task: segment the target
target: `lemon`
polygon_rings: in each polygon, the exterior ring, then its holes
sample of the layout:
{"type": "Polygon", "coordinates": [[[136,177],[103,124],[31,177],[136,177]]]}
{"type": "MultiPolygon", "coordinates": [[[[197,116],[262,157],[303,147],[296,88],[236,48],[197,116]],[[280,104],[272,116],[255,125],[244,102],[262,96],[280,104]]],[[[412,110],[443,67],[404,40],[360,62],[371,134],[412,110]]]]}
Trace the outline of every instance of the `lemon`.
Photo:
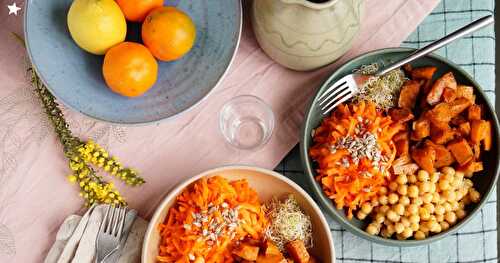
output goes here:
{"type": "Polygon", "coordinates": [[[91,53],[98,55],[106,54],[104,53],[113,46],[124,41],[126,36],[127,27],[125,18],[118,4],[113,0],[75,0],[70,7],[67,18],[68,28],[73,39],[79,47],[91,53]]]}

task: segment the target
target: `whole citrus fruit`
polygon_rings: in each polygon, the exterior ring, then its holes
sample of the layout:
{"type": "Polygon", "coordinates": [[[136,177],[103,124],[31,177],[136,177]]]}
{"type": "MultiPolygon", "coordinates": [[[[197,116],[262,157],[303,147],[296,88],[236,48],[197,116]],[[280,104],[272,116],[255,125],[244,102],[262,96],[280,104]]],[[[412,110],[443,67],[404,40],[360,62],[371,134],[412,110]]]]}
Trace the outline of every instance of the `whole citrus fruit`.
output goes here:
{"type": "Polygon", "coordinates": [[[179,9],[172,7],[159,7],[150,12],[148,16],[145,19],[142,26],[142,39],[144,43],[150,50],[155,57],[164,61],[170,61],[178,59],[187,53],[193,46],[196,36],[196,29],[194,24],[190,17],[179,9]]]}
{"type": "Polygon", "coordinates": [[[71,5],[67,17],[67,23],[71,36],[78,46],[91,53],[98,55],[102,55],[110,48],[115,45],[124,41],[126,36],[127,27],[124,15],[117,4],[114,0],[75,0],[71,5]]]}
{"type": "Polygon", "coordinates": [[[151,10],[155,8],[163,6],[164,0],[116,0],[116,1],[120,7],[124,14],[126,19],[130,21],[137,22],[142,22],[151,10]]]}
{"type": "Polygon", "coordinates": [[[141,44],[129,42],[124,42],[109,49],[105,56],[103,66],[103,75],[106,83],[110,89],[116,93],[129,97],[133,97],[140,96],[152,87],[157,80],[158,68],[157,62],[148,49],[141,44]]]}

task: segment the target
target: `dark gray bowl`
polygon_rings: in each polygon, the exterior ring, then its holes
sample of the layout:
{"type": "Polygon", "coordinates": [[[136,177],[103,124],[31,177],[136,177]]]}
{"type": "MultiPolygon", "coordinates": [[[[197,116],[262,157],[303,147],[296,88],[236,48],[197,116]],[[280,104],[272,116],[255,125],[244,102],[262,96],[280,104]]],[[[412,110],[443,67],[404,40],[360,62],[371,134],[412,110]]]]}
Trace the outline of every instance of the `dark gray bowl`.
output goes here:
{"type": "Polygon", "coordinates": [[[423,240],[394,240],[370,235],[364,232],[367,222],[354,219],[348,220],[343,210],[337,210],[330,199],[324,194],[319,183],[314,179],[316,174],[313,162],[307,154],[312,142],[311,131],[320,125],[322,117],[317,106],[317,98],[324,90],[337,80],[363,65],[374,63],[381,65],[386,65],[410,54],[415,49],[399,48],[390,48],[370,52],[354,58],[342,66],[331,75],[318,90],[311,103],[307,112],[302,132],[300,148],[303,165],[314,194],[326,212],[339,222],[344,227],[355,235],[383,245],[398,246],[414,246],[427,244],[443,238],[457,231],[467,223],[471,218],[475,216],[487,201],[496,183],[499,172],[499,153],[498,149],[499,135],[499,123],[493,107],[487,100],[485,95],[476,81],[457,65],[442,57],[435,55],[430,55],[419,59],[411,64],[415,66],[436,66],[438,69],[436,77],[452,70],[458,83],[473,86],[476,92],[477,102],[486,106],[485,118],[493,120],[493,146],[491,151],[482,155],[484,170],[481,174],[471,177],[475,187],[481,194],[482,199],[478,204],[470,205],[467,209],[468,215],[458,223],[446,231],[440,233],[423,240]]]}

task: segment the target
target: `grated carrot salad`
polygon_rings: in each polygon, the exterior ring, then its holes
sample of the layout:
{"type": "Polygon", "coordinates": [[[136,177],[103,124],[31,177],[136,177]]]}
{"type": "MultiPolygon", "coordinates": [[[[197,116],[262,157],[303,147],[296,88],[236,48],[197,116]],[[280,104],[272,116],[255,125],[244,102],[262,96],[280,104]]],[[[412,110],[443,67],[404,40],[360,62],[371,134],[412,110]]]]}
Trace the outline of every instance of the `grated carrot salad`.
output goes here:
{"type": "Polygon", "coordinates": [[[404,125],[399,122],[395,122],[378,110],[373,102],[363,101],[356,104],[338,106],[331,116],[324,119],[319,127],[313,133],[313,145],[309,150],[310,157],[318,163],[317,175],[316,179],[321,183],[324,193],[335,202],[337,209],[348,208],[348,218],[352,218],[353,211],[360,207],[364,203],[376,198],[377,193],[381,186],[385,185],[390,174],[388,170],[396,155],[396,150],[392,138],[398,132],[405,129],[404,125]]]}
{"type": "Polygon", "coordinates": [[[233,246],[243,239],[261,240],[268,223],[257,194],[248,184],[246,180],[229,181],[219,176],[204,178],[197,181],[184,190],[177,198],[176,202],[170,209],[164,222],[158,226],[161,238],[159,249],[158,262],[234,262],[231,253],[233,246]]]}

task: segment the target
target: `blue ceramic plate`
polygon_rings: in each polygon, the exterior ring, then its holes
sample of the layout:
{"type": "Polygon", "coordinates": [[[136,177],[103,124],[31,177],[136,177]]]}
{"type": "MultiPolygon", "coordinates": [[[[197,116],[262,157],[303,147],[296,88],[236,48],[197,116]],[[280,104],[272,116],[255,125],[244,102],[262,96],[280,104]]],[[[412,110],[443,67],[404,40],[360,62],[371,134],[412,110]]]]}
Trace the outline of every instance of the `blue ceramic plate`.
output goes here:
{"type": "MultiPolygon", "coordinates": [[[[190,15],[197,27],[197,36],[195,45],[191,51],[180,60],[173,62],[159,62],[159,73],[157,82],[144,96],[133,98],[126,98],[111,92],[105,84],[101,71],[103,56],[95,56],[80,49],[71,38],[67,26],[66,16],[72,0],[28,0],[25,12],[25,37],[30,58],[36,70],[45,84],[58,100],[71,108],[96,119],[114,123],[135,124],[155,122],[171,117],[192,107],[202,100],[221,80],[229,67],[237,49],[241,29],[242,17],[241,1],[232,0],[217,0],[165,1],[165,5],[175,5],[190,15]]],[[[129,24],[127,40],[139,41],[140,24],[129,24]]]]}

